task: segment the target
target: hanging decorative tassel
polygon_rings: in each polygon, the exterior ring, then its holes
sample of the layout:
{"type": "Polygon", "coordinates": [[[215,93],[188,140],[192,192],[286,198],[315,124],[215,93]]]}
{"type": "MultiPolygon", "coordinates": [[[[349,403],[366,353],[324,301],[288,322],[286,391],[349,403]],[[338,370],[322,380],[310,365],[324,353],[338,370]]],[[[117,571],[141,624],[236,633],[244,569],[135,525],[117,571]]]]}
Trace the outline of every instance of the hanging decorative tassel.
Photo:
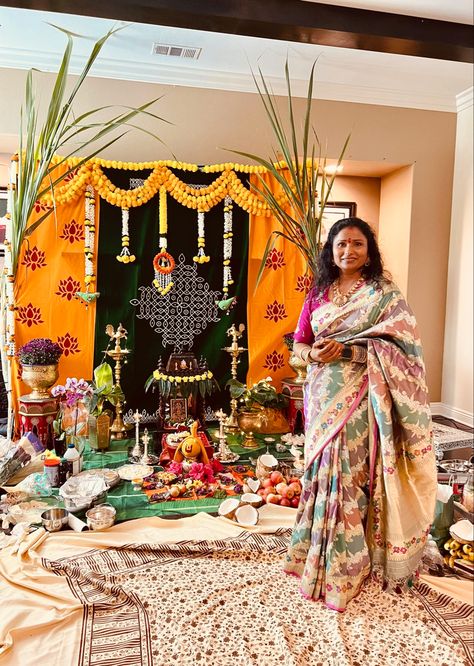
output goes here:
{"type": "Polygon", "coordinates": [[[224,200],[224,223],[223,246],[223,295],[225,299],[228,297],[229,290],[229,286],[234,284],[231,271],[232,243],[233,234],[232,229],[232,210],[233,206],[231,197],[227,195],[224,200]]]}
{"type": "Polygon", "coordinates": [[[87,185],[85,193],[85,236],[84,245],[85,267],[85,277],[84,281],[86,286],[87,291],[94,286],[95,277],[93,261],[95,238],[95,202],[94,191],[91,185],[87,185]]]}
{"type": "Polygon", "coordinates": [[[197,255],[193,256],[193,261],[200,264],[210,262],[210,257],[206,255],[205,250],[205,216],[204,212],[200,211],[198,213],[198,250],[197,255]]]}
{"type": "Polygon", "coordinates": [[[128,221],[129,222],[129,208],[122,208],[122,249],[120,255],[115,256],[118,262],[125,263],[131,263],[135,261],[136,257],[132,254],[130,254],[129,247],[130,242],[128,221]]]}
{"type": "Polygon", "coordinates": [[[94,266],[95,232],[95,196],[94,189],[91,185],[87,185],[85,192],[85,219],[84,223],[85,231],[84,249],[85,271],[84,284],[85,282],[85,291],[79,291],[75,293],[76,298],[85,302],[86,306],[97,298],[100,294],[94,290],[96,278],[94,266]]]}
{"type": "Polygon", "coordinates": [[[174,285],[171,275],[175,267],[175,260],[167,251],[167,195],[165,186],[161,186],[159,196],[159,242],[160,252],[153,258],[153,265],[155,273],[155,277],[153,284],[160,294],[164,296],[171,290],[174,285]]]}

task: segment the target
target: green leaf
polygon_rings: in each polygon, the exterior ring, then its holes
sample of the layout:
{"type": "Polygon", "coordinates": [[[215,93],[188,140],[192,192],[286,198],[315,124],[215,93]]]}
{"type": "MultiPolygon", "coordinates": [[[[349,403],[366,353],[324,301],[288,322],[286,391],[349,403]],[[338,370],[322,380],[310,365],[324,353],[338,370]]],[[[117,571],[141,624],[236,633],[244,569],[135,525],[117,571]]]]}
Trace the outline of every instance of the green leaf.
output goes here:
{"type": "MultiPolygon", "coordinates": [[[[259,182],[257,187],[253,185],[252,190],[264,200],[275,219],[282,229],[280,233],[274,232],[268,240],[257,275],[256,289],[260,282],[267,257],[279,235],[294,244],[303,257],[312,275],[316,275],[320,243],[321,225],[324,209],[329,199],[336,175],[328,179],[324,172],[326,158],[322,156],[322,147],[317,133],[312,124],[312,105],[316,61],[312,66],[307,84],[306,103],[302,116],[303,121],[301,134],[298,129],[298,119],[296,114],[288,60],[285,65],[286,97],[286,119],[281,118],[277,99],[273,94],[261,70],[258,70],[258,77],[252,72],[256,88],[263,106],[274,140],[273,152],[275,159],[237,150],[231,151],[264,167],[280,187],[287,201],[281,203],[263,177],[258,175],[259,182]],[[279,163],[283,159],[287,168],[282,169],[279,163]],[[316,202],[319,189],[319,208],[316,202]]],[[[347,136],[337,162],[338,166],[343,159],[350,137],[347,136]]]]}
{"type": "Polygon", "coordinates": [[[95,384],[98,389],[111,389],[113,385],[113,373],[112,368],[107,362],[103,362],[94,369],[94,380],[95,384]]]}

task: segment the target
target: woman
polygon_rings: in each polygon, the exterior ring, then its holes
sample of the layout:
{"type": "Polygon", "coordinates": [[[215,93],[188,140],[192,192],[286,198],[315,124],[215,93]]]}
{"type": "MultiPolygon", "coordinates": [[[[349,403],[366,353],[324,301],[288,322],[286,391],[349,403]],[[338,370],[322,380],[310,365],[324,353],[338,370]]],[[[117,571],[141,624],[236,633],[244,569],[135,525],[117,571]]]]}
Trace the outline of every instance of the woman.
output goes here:
{"type": "Polygon", "coordinates": [[[380,254],[373,231],[363,220],[353,217],[338,221],[331,229],[319,258],[319,269],[315,287],[306,299],[294,337],[294,352],[309,365],[305,390],[305,468],[303,490],[284,570],[301,578],[301,592],[310,599],[323,599],[329,608],[341,611],[356,594],[371,571],[398,588],[412,576],[418,566],[433,517],[437,484],[434,451],[431,439],[431,423],[421,346],[414,317],[397,287],[385,276],[380,254]]]}

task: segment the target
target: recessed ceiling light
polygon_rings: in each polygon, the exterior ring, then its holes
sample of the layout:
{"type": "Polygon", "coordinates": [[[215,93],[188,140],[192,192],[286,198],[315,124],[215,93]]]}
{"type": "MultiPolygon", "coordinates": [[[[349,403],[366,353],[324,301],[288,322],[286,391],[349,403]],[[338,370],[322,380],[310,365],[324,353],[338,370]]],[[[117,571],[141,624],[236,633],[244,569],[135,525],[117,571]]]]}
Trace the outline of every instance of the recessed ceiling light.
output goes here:
{"type": "Polygon", "coordinates": [[[324,172],[327,174],[333,174],[342,172],[343,168],[343,165],[339,165],[333,164],[335,165],[329,165],[324,168],[324,172]]]}

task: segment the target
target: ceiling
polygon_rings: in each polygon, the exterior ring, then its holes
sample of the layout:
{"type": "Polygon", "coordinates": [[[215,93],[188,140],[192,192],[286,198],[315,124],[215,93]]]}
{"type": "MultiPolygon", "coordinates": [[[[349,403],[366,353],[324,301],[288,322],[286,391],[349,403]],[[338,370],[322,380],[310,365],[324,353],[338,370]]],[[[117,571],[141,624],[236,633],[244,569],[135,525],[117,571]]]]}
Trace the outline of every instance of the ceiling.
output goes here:
{"type": "MultiPolygon", "coordinates": [[[[289,59],[294,94],[304,95],[311,65],[316,60],[316,98],[454,112],[472,85],[473,68],[471,63],[306,43],[157,25],[150,23],[129,23],[109,40],[91,74],[98,77],[236,91],[256,92],[251,72],[260,68],[276,93],[284,92],[284,62],[289,59]],[[201,49],[198,60],[152,54],[153,43],[201,49]]],[[[65,41],[64,35],[49,24],[58,25],[88,38],[76,41],[72,70],[78,72],[93,41],[118,22],[110,18],[98,18],[7,7],[0,9],[0,68],[36,68],[46,71],[57,71],[65,41]]],[[[319,4],[334,5],[402,14],[473,25],[473,6],[471,0],[386,0],[346,0],[336,3],[332,0],[318,0],[319,4]]]]}

